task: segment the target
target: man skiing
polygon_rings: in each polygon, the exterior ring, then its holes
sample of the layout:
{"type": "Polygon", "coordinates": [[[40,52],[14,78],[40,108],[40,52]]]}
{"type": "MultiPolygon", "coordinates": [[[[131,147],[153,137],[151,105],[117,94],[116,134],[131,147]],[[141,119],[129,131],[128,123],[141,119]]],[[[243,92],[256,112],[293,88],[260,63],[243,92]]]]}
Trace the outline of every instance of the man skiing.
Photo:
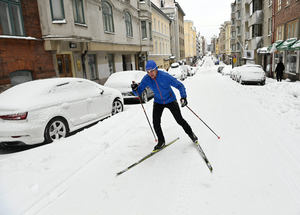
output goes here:
{"type": "Polygon", "coordinates": [[[146,65],[146,69],[147,73],[139,84],[135,83],[131,84],[131,87],[134,93],[138,92],[139,96],[143,92],[146,87],[149,87],[154,93],[153,118],[153,124],[155,132],[158,138],[158,144],[154,148],[155,151],[161,148],[165,145],[165,139],[162,131],[161,124],[161,118],[164,108],[168,108],[171,112],[177,123],[182,126],[184,130],[192,140],[195,144],[199,140],[193,132],[189,124],[183,118],[175,95],[171,87],[172,86],[178,89],[182,98],[180,99],[182,108],[188,104],[187,99],[186,91],[184,85],[174,77],[167,73],[158,69],[156,64],[153,60],[149,60],[146,65]]]}

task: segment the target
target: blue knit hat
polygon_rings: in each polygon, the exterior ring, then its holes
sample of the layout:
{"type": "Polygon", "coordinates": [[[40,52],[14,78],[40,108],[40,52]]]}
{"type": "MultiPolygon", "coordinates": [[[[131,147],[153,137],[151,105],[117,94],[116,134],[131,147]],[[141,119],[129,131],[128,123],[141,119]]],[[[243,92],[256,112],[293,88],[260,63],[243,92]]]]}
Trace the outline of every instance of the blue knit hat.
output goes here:
{"type": "Polygon", "coordinates": [[[146,71],[154,69],[157,70],[157,66],[155,62],[153,60],[149,60],[146,65],[146,71]]]}

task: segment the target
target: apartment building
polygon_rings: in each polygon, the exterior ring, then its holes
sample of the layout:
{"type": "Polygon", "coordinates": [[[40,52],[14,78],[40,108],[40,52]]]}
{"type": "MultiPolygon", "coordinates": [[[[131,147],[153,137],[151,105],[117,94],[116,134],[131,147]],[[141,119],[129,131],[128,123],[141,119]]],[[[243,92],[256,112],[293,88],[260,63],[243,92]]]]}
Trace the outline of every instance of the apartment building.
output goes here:
{"type": "Polygon", "coordinates": [[[169,17],[172,21],[171,32],[170,30],[171,36],[171,50],[173,61],[177,61],[184,60],[185,58],[185,53],[184,32],[184,18],[185,14],[184,12],[178,3],[173,0],[152,0],[153,3],[169,17]]]}
{"type": "Polygon", "coordinates": [[[186,63],[187,65],[191,65],[196,62],[197,57],[196,52],[196,29],[195,29],[193,21],[189,20],[184,20],[184,25],[185,41],[185,55],[186,63]]]}
{"type": "Polygon", "coordinates": [[[152,39],[152,26],[151,7],[150,0],[142,1],[121,1],[117,0],[101,1],[88,0],[68,1],[59,0],[51,1],[38,0],[40,14],[41,26],[44,42],[45,51],[51,51],[57,76],[62,77],[69,76],[86,78],[97,82],[103,84],[110,75],[115,72],[126,70],[138,69],[143,70],[149,51],[153,50],[152,39]]]}
{"type": "Polygon", "coordinates": [[[171,50],[171,40],[170,31],[172,24],[172,20],[162,11],[153,3],[151,3],[152,9],[152,23],[153,43],[154,47],[153,51],[150,52],[148,60],[154,60],[159,68],[161,68],[166,69],[170,67],[170,61],[172,60],[171,55],[172,57],[171,50]]]}

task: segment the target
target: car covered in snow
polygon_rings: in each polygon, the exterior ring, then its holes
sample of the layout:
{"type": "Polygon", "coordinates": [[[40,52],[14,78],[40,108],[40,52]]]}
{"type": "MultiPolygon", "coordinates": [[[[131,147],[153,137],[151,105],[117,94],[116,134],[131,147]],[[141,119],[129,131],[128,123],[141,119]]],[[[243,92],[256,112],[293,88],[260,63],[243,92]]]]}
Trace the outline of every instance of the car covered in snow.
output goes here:
{"type": "Polygon", "coordinates": [[[103,119],[123,111],[123,97],[119,91],[111,88],[105,87],[90,80],[79,78],[53,78],[30,81],[12,87],[0,94],[0,141],[1,145],[32,145],[45,142],[52,142],[68,136],[72,132],[103,119]]]}
{"type": "Polygon", "coordinates": [[[168,73],[174,77],[179,80],[184,80],[186,77],[185,72],[184,72],[182,67],[178,64],[180,63],[172,63],[169,69],[168,68],[168,73]]]}
{"type": "Polygon", "coordinates": [[[237,68],[236,78],[235,80],[240,83],[243,84],[256,84],[265,85],[266,77],[265,73],[261,66],[260,65],[250,64],[249,65],[245,65],[238,67],[237,68]]]}
{"type": "MultiPolygon", "coordinates": [[[[138,101],[139,101],[139,97],[132,92],[131,84],[133,80],[137,83],[140,83],[143,78],[147,73],[144,71],[134,70],[131,70],[127,71],[122,71],[111,74],[105,83],[104,86],[105,86],[117,89],[121,92],[125,102],[138,101]]],[[[141,100],[145,103],[154,96],[154,94],[152,90],[148,87],[147,87],[140,96],[141,100]]]]}

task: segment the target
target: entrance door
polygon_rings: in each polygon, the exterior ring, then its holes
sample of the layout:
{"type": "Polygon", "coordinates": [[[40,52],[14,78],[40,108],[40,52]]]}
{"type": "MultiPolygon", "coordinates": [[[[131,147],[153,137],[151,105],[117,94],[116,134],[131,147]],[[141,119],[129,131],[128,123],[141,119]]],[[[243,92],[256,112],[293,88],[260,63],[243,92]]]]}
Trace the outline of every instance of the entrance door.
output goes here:
{"type": "Polygon", "coordinates": [[[56,55],[57,63],[59,72],[59,76],[62,77],[72,77],[72,73],[71,64],[70,55],[68,54],[64,55],[56,55]]]}

